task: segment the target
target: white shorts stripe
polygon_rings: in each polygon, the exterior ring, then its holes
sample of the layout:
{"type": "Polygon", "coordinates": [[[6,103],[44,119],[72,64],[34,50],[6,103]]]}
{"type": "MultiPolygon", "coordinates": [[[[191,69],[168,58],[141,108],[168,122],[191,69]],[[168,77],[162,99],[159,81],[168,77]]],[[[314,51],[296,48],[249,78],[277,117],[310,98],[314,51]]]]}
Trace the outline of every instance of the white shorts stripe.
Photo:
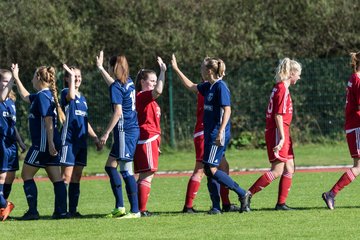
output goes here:
{"type": "Polygon", "coordinates": [[[39,152],[38,150],[34,150],[31,155],[28,161],[26,162],[30,163],[33,163],[37,157],[37,156],[39,152]]]}
{"type": "Polygon", "coordinates": [[[63,146],[62,149],[61,160],[60,161],[61,163],[65,163],[66,162],[66,158],[68,149],[68,146],[63,146]]]}

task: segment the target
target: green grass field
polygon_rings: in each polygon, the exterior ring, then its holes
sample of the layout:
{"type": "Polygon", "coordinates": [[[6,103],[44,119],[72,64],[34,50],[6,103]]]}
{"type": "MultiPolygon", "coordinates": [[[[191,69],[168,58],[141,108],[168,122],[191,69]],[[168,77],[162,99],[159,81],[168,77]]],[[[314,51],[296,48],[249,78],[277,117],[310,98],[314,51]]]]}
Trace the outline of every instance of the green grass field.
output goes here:
{"type": "MultiPolygon", "coordinates": [[[[278,179],[262,191],[254,196],[252,200],[252,212],[243,214],[235,213],[228,213],[216,216],[205,214],[211,205],[206,187],[205,178],[195,201],[195,208],[202,212],[192,215],[186,215],[179,212],[183,206],[188,177],[158,177],[153,180],[152,190],[148,205],[148,209],[156,214],[154,217],[135,219],[105,219],[101,217],[108,213],[113,207],[114,201],[108,180],[88,180],[82,182],[79,210],[85,217],[81,219],[57,220],[50,219],[53,209],[53,193],[52,184],[48,181],[38,182],[39,200],[39,209],[42,219],[38,221],[7,221],[0,224],[2,239],[120,239],[263,239],[348,239],[357,237],[358,216],[360,212],[360,203],[357,197],[359,186],[357,180],[349,187],[344,189],[337,197],[336,208],[333,212],[327,209],[321,198],[321,193],[330,188],[336,181],[342,173],[297,173],[294,177],[293,185],[287,203],[298,210],[289,212],[281,212],[273,211],[277,198],[278,179]]],[[[351,163],[345,144],[330,146],[312,146],[296,147],[297,165],[322,165],[347,164],[351,163]]],[[[261,150],[232,151],[227,154],[231,168],[268,167],[268,162],[261,150]]],[[[191,170],[193,165],[193,156],[190,152],[164,153],[161,159],[160,170],[191,170]]],[[[27,207],[21,183],[15,183],[10,197],[16,206],[11,216],[17,217],[21,216],[27,207]]],[[[88,173],[102,172],[104,162],[106,157],[105,153],[96,156],[91,152],[88,173]]],[[[249,175],[232,175],[241,187],[248,188],[261,174],[251,174],[249,175]]],[[[234,203],[238,203],[235,194],[231,193],[231,199],[234,203]]]]}

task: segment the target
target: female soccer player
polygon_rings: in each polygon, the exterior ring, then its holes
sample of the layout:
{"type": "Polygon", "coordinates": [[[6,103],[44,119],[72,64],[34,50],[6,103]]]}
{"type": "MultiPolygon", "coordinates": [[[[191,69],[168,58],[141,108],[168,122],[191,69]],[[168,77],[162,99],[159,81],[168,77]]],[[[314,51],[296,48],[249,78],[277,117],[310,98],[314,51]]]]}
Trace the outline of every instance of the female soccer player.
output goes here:
{"type": "MultiPolygon", "coordinates": [[[[292,102],[289,90],[290,85],[295,85],[300,78],[302,68],[300,64],[296,61],[288,58],[284,58],[277,67],[275,79],[276,79],[276,83],[273,88],[272,91],[266,112],[266,124],[265,137],[267,148],[268,157],[271,164],[271,169],[260,177],[249,189],[250,198],[256,193],[260,191],[271,183],[272,181],[281,176],[279,185],[278,200],[274,210],[292,210],[286,204],[286,200],[292,183],[292,179],[294,171],[294,157],[292,145],[292,141],[290,135],[290,127],[293,111],[292,102]]],[[[248,211],[250,211],[250,200],[249,202],[248,211]]]]}
{"type": "Polygon", "coordinates": [[[121,55],[111,57],[109,61],[109,73],[103,68],[103,53],[102,50],[97,58],[97,66],[107,84],[110,85],[110,96],[113,113],[104,133],[99,142],[104,145],[108,138],[111,131],[113,131],[114,138],[114,142],[105,167],[106,172],[109,176],[112,190],[116,200],[115,208],[107,217],[124,218],[136,218],[141,217],[138,206],[137,186],[133,171],[132,163],[136,146],[139,136],[139,128],[135,104],[135,87],[129,75],[129,68],[127,60],[125,56],[121,55]],[[130,212],[126,214],[123,200],[120,175],[117,171],[117,165],[120,165],[120,172],[126,185],[126,190],[131,207],[130,212]]]}
{"type": "Polygon", "coordinates": [[[62,168],[62,173],[65,183],[69,185],[68,191],[69,207],[69,217],[81,217],[81,214],[77,210],[80,192],[80,182],[83,169],[87,163],[87,135],[90,134],[99,151],[101,149],[100,142],[97,136],[88,121],[88,107],[85,97],[78,91],[82,82],[81,70],[78,68],[69,68],[65,63],[63,66],[66,71],[65,74],[65,84],[68,88],[63,89],[61,93],[61,106],[66,116],[66,120],[63,126],[61,138],[62,142],[61,161],[64,165],[62,168]]]}
{"type": "MultiPolygon", "coordinates": [[[[186,194],[185,203],[183,210],[184,213],[196,213],[196,211],[193,207],[193,202],[196,196],[200,186],[200,184],[204,174],[203,168],[204,166],[202,162],[203,158],[204,150],[204,126],[203,122],[204,108],[204,98],[198,91],[197,96],[197,109],[196,114],[197,118],[195,126],[194,135],[194,144],[196,155],[196,160],[194,169],[193,173],[188,182],[186,194]]],[[[229,197],[229,189],[220,184],[220,195],[222,203],[222,212],[233,212],[241,210],[235,204],[231,204],[229,197]]],[[[225,172],[229,175],[229,165],[224,154],[224,156],[219,166],[219,169],[225,172]]]]}
{"type": "Polygon", "coordinates": [[[330,191],[322,193],[322,197],[326,204],[329,209],[333,210],[334,208],[335,198],[339,191],[340,191],[346,186],[350,184],[360,173],[360,144],[359,146],[360,138],[360,71],[360,52],[355,53],[351,53],[351,66],[353,72],[347,84],[347,89],[345,113],[345,128],[346,136],[350,154],[353,159],[353,167],[347,170],[340,178],[330,191]]]}
{"type": "Polygon", "coordinates": [[[38,92],[34,94],[30,94],[25,88],[19,78],[18,74],[19,70],[17,64],[13,64],[12,69],[13,75],[21,98],[26,102],[30,103],[29,123],[30,133],[32,144],[25,158],[21,176],[24,182],[24,190],[29,208],[27,212],[22,216],[21,220],[35,220],[39,219],[39,214],[37,208],[37,188],[33,177],[40,168],[45,168],[50,180],[53,182],[55,195],[55,207],[53,215],[53,219],[68,218],[67,211],[66,187],[62,178],[60,168],[60,158],[59,153],[61,146],[60,136],[57,127],[57,113],[61,122],[64,121],[65,117],[61,109],[57,96],[57,91],[55,73],[54,67],[47,67],[43,66],[36,69],[32,81],[33,86],[38,92]]]}
{"type": "Polygon", "coordinates": [[[225,75],[225,64],[221,59],[208,57],[204,59],[201,68],[202,77],[206,82],[199,84],[195,84],[188,79],[178,68],[175,56],[173,54],[172,59],[172,66],[178,75],[185,87],[189,90],[195,92],[199,91],[204,97],[205,101],[204,106],[204,155],[203,159],[204,167],[204,172],[208,180],[208,188],[212,202],[212,208],[208,214],[221,214],[219,190],[219,183],[236,192],[241,203],[241,213],[248,204],[248,196],[245,190],[239,187],[239,185],[235,182],[223,171],[218,168],[230,139],[230,123],[229,121],[231,112],[230,101],[230,92],[225,83],[222,79],[225,75]]]}
{"type": "Polygon", "coordinates": [[[14,82],[11,71],[3,69],[0,69],[0,89],[1,94],[0,105],[0,220],[5,221],[14,207],[13,203],[7,200],[10,194],[13,181],[15,177],[15,172],[19,169],[18,154],[17,155],[18,148],[16,142],[17,140],[24,151],[26,148],[16,128],[16,111],[15,102],[16,98],[14,92],[11,90],[14,82]]]}
{"type": "Polygon", "coordinates": [[[138,191],[139,209],[142,216],[150,216],[151,214],[146,207],[150,193],[152,180],[158,168],[159,149],[161,137],[160,120],[161,111],[159,106],[155,100],[162,94],[165,78],[166,66],[159,56],[157,59],[160,69],[160,74],[158,80],[155,72],[151,70],[141,69],[137,75],[135,88],[137,92],[136,99],[136,108],[138,115],[138,119],[140,130],[140,137],[136,149],[134,159],[134,165],[135,173],[139,173],[138,184],[138,191]]]}

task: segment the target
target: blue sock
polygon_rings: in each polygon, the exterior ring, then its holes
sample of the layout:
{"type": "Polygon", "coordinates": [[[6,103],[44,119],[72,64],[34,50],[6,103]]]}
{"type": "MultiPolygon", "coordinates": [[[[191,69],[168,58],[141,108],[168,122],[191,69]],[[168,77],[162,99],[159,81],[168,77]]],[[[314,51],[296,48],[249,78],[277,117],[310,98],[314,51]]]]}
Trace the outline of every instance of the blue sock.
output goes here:
{"type": "Polygon", "coordinates": [[[70,182],[68,191],[69,199],[69,212],[74,213],[76,213],[79,200],[80,190],[80,183],[76,183],[70,182]]]}
{"type": "Polygon", "coordinates": [[[238,194],[239,197],[241,197],[245,196],[246,192],[245,190],[240,187],[237,183],[233,181],[231,177],[224,172],[220,170],[217,170],[214,175],[213,177],[221,184],[234,191],[238,194]]]}
{"type": "Polygon", "coordinates": [[[120,176],[116,168],[106,166],[105,169],[110,179],[110,182],[113,193],[115,197],[116,202],[115,204],[115,208],[121,207],[125,207],[124,206],[122,191],[122,184],[120,176]]]}
{"type": "Polygon", "coordinates": [[[23,184],[24,191],[27,201],[29,209],[28,212],[33,213],[37,213],[37,197],[38,193],[36,185],[34,179],[32,179],[24,181],[24,186],[23,184]]]}
{"type": "Polygon", "coordinates": [[[129,174],[128,171],[122,171],[120,172],[123,178],[126,185],[126,190],[129,202],[130,202],[131,210],[129,210],[133,213],[137,213],[139,212],[138,199],[137,188],[137,184],[134,176],[129,174]]]}
{"type": "Polygon", "coordinates": [[[64,182],[64,181],[53,182],[54,189],[55,199],[54,213],[61,214],[63,214],[67,212],[67,195],[66,186],[64,182]]]}
{"type": "Polygon", "coordinates": [[[215,209],[221,210],[220,205],[220,192],[219,194],[220,187],[219,183],[213,178],[211,177],[207,177],[207,185],[210,196],[212,203],[212,208],[217,208],[215,209]]]}
{"type": "Polygon", "coordinates": [[[5,198],[4,199],[3,188],[4,188],[4,184],[0,184],[0,208],[5,208],[7,206],[7,202],[5,198]]]}
{"type": "Polygon", "coordinates": [[[5,182],[3,190],[5,200],[6,199],[8,199],[12,188],[12,184],[6,184],[5,182]]]}

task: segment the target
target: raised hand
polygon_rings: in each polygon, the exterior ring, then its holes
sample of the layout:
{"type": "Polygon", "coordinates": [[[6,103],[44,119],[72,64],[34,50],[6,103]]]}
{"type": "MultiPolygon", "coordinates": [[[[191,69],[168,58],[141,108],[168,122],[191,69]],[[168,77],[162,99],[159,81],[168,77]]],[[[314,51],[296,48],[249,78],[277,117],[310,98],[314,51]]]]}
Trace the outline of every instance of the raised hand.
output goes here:
{"type": "Polygon", "coordinates": [[[171,61],[172,67],[174,70],[178,70],[179,68],[178,67],[176,58],[174,54],[172,54],[172,60],[171,61]]]}
{"type": "Polygon", "coordinates": [[[167,68],[166,65],[160,57],[157,57],[157,61],[159,65],[161,73],[162,72],[166,72],[167,68]]]}
{"type": "Polygon", "coordinates": [[[12,73],[15,80],[18,79],[19,79],[19,68],[17,63],[15,64],[13,63],[11,67],[12,73]]]}
{"type": "Polygon", "coordinates": [[[96,64],[98,68],[103,67],[103,50],[101,50],[98,57],[97,55],[96,58],[96,64]]]}
{"type": "Polygon", "coordinates": [[[73,68],[69,68],[64,62],[63,67],[68,73],[69,73],[71,77],[71,81],[75,81],[75,73],[73,68]]]}

